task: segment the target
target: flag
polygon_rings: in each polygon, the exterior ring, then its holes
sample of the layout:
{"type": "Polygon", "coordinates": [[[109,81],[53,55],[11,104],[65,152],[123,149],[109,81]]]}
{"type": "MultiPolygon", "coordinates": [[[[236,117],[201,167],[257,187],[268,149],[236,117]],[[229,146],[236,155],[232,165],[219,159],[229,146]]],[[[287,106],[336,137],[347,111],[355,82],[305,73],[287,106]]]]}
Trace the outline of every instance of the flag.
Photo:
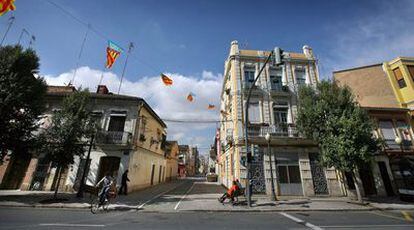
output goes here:
{"type": "Polygon", "coordinates": [[[220,113],[224,116],[226,116],[230,114],[226,112],[227,111],[221,110],[220,113]]]}
{"type": "Polygon", "coordinates": [[[111,41],[108,41],[107,53],[107,57],[106,68],[111,68],[114,63],[119,56],[122,51],[123,53],[123,49],[121,48],[117,45],[111,41]]]}
{"type": "Polygon", "coordinates": [[[210,109],[215,109],[215,105],[211,104],[208,105],[208,109],[212,110],[210,109]]]}
{"type": "Polygon", "coordinates": [[[15,9],[14,1],[16,0],[0,0],[0,16],[9,11],[14,11],[15,9]]]}
{"type": "Polygon", "coordinates": [[[165,74],[161,73],[161,79],[166,86],[171,86],[173,84],[173,80],[167,76],[165,74]]]}
{"type": "Polygon", "coordinates": [[[194,100],[194,96],[196,96],[192,93],[189,93],[187,97],[187,100],[191,102],[194,100]]]}

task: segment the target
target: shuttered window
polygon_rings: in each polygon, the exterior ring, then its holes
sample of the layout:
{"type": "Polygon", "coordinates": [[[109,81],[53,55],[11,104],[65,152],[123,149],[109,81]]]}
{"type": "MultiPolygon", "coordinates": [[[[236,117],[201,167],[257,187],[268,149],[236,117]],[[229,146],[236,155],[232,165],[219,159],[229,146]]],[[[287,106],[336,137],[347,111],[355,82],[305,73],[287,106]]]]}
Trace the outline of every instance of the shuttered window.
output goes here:
{"type": "Polygon", "coordinates": [[[410,65],[408,66],[407,67],[407,68],[411,77],[413,80],[414,82],[414,65],[410,65]]]}
{"type": "Polygon", "coordinates": [[[397,68],[393,70],[394,75],[396,80],[397,80],[399,87],[402,88],[406,87],[406,83],[402,74],[401,70],[398,68],[397,68]]]}

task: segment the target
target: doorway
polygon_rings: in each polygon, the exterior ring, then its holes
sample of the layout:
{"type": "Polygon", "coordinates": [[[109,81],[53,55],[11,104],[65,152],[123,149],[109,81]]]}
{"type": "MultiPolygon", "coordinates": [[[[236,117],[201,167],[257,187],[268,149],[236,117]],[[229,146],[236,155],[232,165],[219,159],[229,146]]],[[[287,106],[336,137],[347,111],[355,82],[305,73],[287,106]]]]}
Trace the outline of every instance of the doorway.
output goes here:
{"type": "Polygon", "coordinates": [[[384,161],[379,161],[378,164],[381,175],[381,177],[383,181],[387,195],[388,196],[393,196],[394,194],[393,188],[391,182],[386,165],[384,161]]]}
{"type": "Polygon", "coordinates": [[[359,174],[362,182],[365,195],[366,196],[372,195],[376,195],[377,193],[373,176],[371,169],[371,165],[368,165],[368,167],[360,167],[359,170],[359,174]]]}
{"type": "Polygon", "coordinates": [[[327,182],[324,169],[321,165],[318,158],[318,154],[316,153],[309,153],[310,165],[313,183],[315,195],[327,195],[328,191],[327,182]]]}
{"type": "Polygon", "coordinates": [[[120,157],[110,156],[104,156],[106,157],[102,157],[101,156],[99,165],[98,176],[96,182],[97,182],[102,179],[105,175],[106,173],[110,173],[112,176],[112,177],[116,179],[117,177],[120,164],[120,157]]]}
{"type": "Polygon", "coordinates": [[[151,179],[150,184],[153,185],[154,180],[154,176],[155,166],[156,165],[152,164],[151,177],[151,179]]]}

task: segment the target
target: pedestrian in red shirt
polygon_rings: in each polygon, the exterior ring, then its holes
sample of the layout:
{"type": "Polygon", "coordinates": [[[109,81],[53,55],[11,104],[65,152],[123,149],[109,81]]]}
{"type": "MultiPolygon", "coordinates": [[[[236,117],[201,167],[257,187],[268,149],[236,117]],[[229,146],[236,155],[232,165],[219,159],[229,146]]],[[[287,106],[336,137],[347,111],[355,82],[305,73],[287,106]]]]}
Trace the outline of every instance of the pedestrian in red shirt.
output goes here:
{"type": "Polygon", "coordinates": [[[234,196],[237,190],[238,192],[239,188],[236,181],[233,181],[232,183],[232,187],[225,192],[227,193],[225,193],[218,199],[220,203],[222,203],[228,198],[229,200],[230,198],[233,204],[234,201],[234,196]]]}

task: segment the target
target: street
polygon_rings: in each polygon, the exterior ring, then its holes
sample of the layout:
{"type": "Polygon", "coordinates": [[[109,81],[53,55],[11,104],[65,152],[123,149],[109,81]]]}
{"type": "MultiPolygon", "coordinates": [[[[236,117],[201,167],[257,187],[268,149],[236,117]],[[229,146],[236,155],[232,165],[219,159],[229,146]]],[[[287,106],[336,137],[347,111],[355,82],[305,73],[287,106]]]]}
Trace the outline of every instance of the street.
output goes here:
{"type": "Polygon", "coordinates": [[[96,228],[117,229],[231,229],[357,229],[414,229],[414,223],[403,216],[401,211],[314,211],[274,211],[268,210],[256,212],[250,212],[244,207],[219,204],[216,200],[218,195],[225,190],[221,186],[205,183],[201,180],[187,179],[156,187],[137,193],[133,193],[128,196],[122,196],[118,199],[137,200],[138,210],[102,212],[94,215],[87,209],[76,209],[24,208],[3,207],[0,211],[0,229],[92,229],[96,228]],[[216,207],[223,207],[224,209],[217,211],[216,207]],[[201,209],[195,209],[203,205],[205,210],[201,209]]]}
{"type": "Polygon", "coordinates": [[[394,215],[380,212],[313,212],[303,213],[297,212],[291,213],[269,212],[261,213],[237,212],[181,212],[169,213],[132,211],[120,212],[116,211],[94,215],[87,210],[45,209],[7,208],[0,211],[1,229],[91,229],[102,227],[109,229],[212,229],[328,229],[414,229],[414,224],[394,215]],[[299,219],[293,221],[292,217],[299,219]],[[304,222],[297,223],[300,219],[304,222]]]}

